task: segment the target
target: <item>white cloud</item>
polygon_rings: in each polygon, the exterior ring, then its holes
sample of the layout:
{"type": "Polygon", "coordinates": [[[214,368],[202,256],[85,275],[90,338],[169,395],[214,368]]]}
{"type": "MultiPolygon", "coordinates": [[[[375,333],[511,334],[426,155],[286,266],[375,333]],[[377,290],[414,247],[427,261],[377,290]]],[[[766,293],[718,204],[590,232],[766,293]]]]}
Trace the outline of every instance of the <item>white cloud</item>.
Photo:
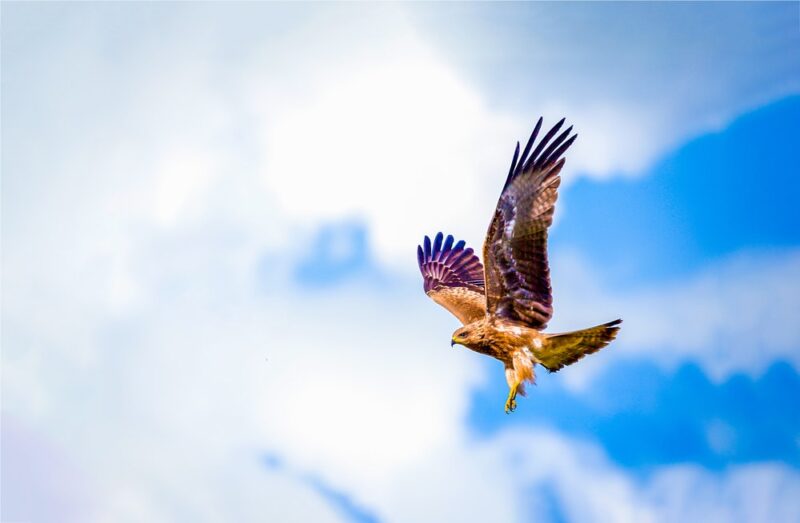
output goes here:
{"type": "MultiPolygon", "coordinates": [[[[552,433],[509,429],[494,442],[501,451],[514,458],[519,482],[534,486],[530,490],[535,497],[545,483],[555,484],[555,494],[566,519],[570,521],[700,521],[792,521],[800,515],[800,504],[796,495],[800,492],[800,475],[787,465],[771,463],[733,466],[723,472],[714,473],[693,465],[673,465],[655,468],[643,479],[637,481],[612,464],[596,448],[552,433]]],[[[547,505],[546,500],[538,500],[539,505],[547,505]]]]}
{"type": "MultiPolygon", "coordinates": [[[[623,329],[613,347],[614,352],[628,356],[649,358],[671,367],[687,360],[697,361],[714,379],[721,380],[735,372],[759,374],[775,361],[783,358],[800,369],[800,327],[795,320],[800,304],[800,253],[790,251],[770,254],[743,253],[713,264],[696,274],[673,281],[622,292],[600,286],[599,281],[587,264],[576,255],[563,253],[554,260],[555,317],[550,330],[573,330],[619,317],[624,319],[623,329]]],[[[579,387],[587,386],[589,378],[611,362],[606,358],[590,358],[565,375],[567,382],[579,387]]]]}
{"type": "MultiPolygon", "coordinates": [[[[420,6],[329,6],[316,9],[285,6],[181,6],[163,9],[130,40],[116,39],[112,28],[147,16],[141,7],[108,8],[87,6],[59,12],[58,31],[27,48],[30,60],[6,61],[7,95],[22,100],[4,116],[20,123],[21,131],[6,138],[7,149],[24,153],[24,165],[6,161],[6,172],[26,172],[27,179],[47,183],[54,195],[23,194],[10,204],[10,215],[31,214],[31,204],[44,203],[70,227],[72,217],[81,216],[108,232],[126,235],[126,227],[143,222],[164,227],[202,223],[207,207],[215,209],[214,219],[253,224],[258,219],[260,241],[285,248],[297,230],[312,227],[321,219],[361,217],[368,225],[379,261],[394,267],[408,267],[408,252],[422,235],[444,230],[464,238],[479,249],[516,139],[525,140],[536,116],[543,113],[551,123],[565,114],[581,135],[571,151],[565,175],[569,181],[577,173],[599,176],[637,173],[670,148],[703,131],[718,129],[744,110],[800,89],[795,54],[776,51],[795,48],[796,31],[784,31],[783,5],[769,9],[730,5],[689,9],[679,6],[658,6],[659,16],[646,16],[637,5],[615,10],[593,7],[582,17],[560,6],[505,6],[496,12],[509,20],[509,31],[501,37],[478,16],[484,7],[448,10],[448,20],[437,18],[444,11],[420,6]],[[587,30],[598,25],[625,31],[641,26],[637,49],[608,32],[587,30]],[[773,27],[775,40],[741,39],[742,32],[773,27]],[[526,66],[497,71],[496,64],[511,59],[526,66]],[[471,31],[470,41],[451,37],[456,27],[471,31]],[[46,159],[30,148],[34,141],[49,152],[46,159]],[[719,33],[710,39],[707,20],[714,19],[719,33]],[[581,35],[581,44],[570,45],[568,35],[581,35]]],[[[13,25],[7,40],[13,48],[31,41],[30,24],[13,25]]],[[[42,6],[16,8],[36,21],[55,14],[42,6]]]]}
{"type": "MultiPolygon", "coordinates": [[[[250,295],[246,289],[233,289],[238,298],[218,302],[186,291],[152,304],[148,311],[121,321],[101,322],[97,329],[107,335],[95,349],[99,355],[91,369],[84,370],[61,357],[33,372],[41,384],[43,397],[32,422],[80,468],[90,487],[83,495],[97,520],[258,520],[268,513],[281,520],[338,519],[335,509],[297,478],[309,473],[344,492],[383,521],[501,520],[524,521],[554,503],[572,521],[670,521],[677,519],[751,520],[754,515],[773,521],[792,521],[797,515],[798,472],[779,464],[738,466],[719,474],[688,466],[657,467],[645,481],[615,466],[593,444],[541,430],[504,429],[486,440],[475,440],[464,424],[471,389],[483,382],[474,353],[449,348],[447,334],[454,321],[422,295],[390,292],[396,313],[384,315],[385,294],[347,290],[297,298],[281,291],[272,298],[250,295]],[[285,474],[259,467],[261,452],[280,456],[296,474],[285,474]]],[[[25,389],[4,381],[4,408],[30,417],[25,389]]],[[[20,372],[14,359],[5,359],[3,372],[20,372]]],[[[3,341],[15,345],[16,328],[3,341]]],[[[46,347],[32,352],[48,354],[46,347]]]]}
{"type": "MultiPolygon", "coordinates": [[[[338,516],[312,489],[257,465],[261,450],[279,453],[294,466],[338,485],[388,520],[527,519],[505,450],[506,437],[485,444],[472,441],[463,424],[471,388],[482,381],[475,354],[451,350],[447,342],[455,322],[414,288],[413,296],[394,290],[352,290],[302,296],[285,283],[292,257],[323,219],[357,216],[366,220],[382,262],[413,268],[413,245],[422,234],[443,228],[479,244],[509,158],[512,132],[530,124],[497,111],[395,6],[321,8],[312,14],[296,7],[233,6],[226,24],[217,22],[218,7],[116,5],[56,6],[4,6],[3,305],[3,411],[24,419],[81,469],[98,520],[335,520],[338,516]],[[257,276],[265,255],[271,261],[265,283],[257,276]]],[[[640,502],[632,479],[558,437],[530,435],[512,449],[536,443],[550,455],[577,453],[558,480],[563,492],[589,458],[602,462],[593,469],[603,481],[582,483],[591,503],[575,517],[647,515],[656,509],[640,502]],[[613,506],[604,501],[607,492],[628,505],[613,506]]],[[[547,474],[531,464],[522,477],[523,485],[547,474]]],[[[596,159],[601,171],[619,161],[596,159]]]]}
{"type": "Polygon", "coordinates": [[[610,7],[601,3],[576,9],[574,5],[532,3],[501,6],[472,4],[446,10],[422,7],[413,12],[437,47],[487,94],[494,108],[524,117],[515,132],[524,134],[532,119],[542,113],[552,120],[565,115],[581,135],[571,151],[565,174],[569,180],[576,173],[602,178],[623,174],[630,176],[639,174],[662,155],[695,136],[723,129],[731,120],[770,101],[800,92],[800,35],[796,26],[797,10],[790,4],[715,3],[697,4],[665,3],[654,5],[632,3],[610,7]]]}
{"type": "Polygon", "coordinates": [[[370,224],[377,253],[385,264],[407,266],[408,248],[419,242],[422,235],[443,228],[454,232],[484,232],[504,167],[513,143],[492,138],[509,134],[510,119],[490,112],[477,92],[472,89],[420,39],[413,35],[372,46],[377,57],[354,65],[344,60],[333,76],[311,82],[301,95],[274,93],[264,102],[264,181],[270,193],[276,195],[278,207],[296,221],[321,220],[356,214],[370,224]]]}
{"type": "MultiPolygon", "coordinates": [[[[331,522],[344,520],[311,486],[282,472],[264,469],[255,453],[226,453],[222,456],[190,455],[191,460],[185,461],[187,447],[196,450],[196,446],[175,441],[163,432],[163,426],[144,423],[137,432],[135,426],[105,434],[114,439],[95,438],[94,428],[105,432],[106,427],[94,422],[84,432],[86,444],[63,447],[30,427],[24,427],[18,419],[4,412],[2,435],[3,450],[2,473],[3,478],[2,521],[77,521],[164,522],[180,520],[211,521],[234,519],[238,521],[260,521],[264,519],[299,522],[310,520],[331,522]],[[87,451],[86,445],[94,447],[94,460],[73,460],[87,451]],[[147,438],[147,431],[157,432],[161,438],[147,438]]],[[[139,405],[129,402],[128,407],[136,409],[139,405]]]]}

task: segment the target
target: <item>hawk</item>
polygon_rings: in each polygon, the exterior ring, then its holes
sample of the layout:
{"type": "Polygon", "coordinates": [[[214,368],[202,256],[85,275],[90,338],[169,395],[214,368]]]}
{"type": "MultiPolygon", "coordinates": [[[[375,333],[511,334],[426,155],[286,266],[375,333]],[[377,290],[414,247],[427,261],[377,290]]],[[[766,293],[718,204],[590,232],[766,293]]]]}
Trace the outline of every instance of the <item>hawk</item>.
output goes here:
{"type": "Polygon", "coordinates": [[[452,334],[451,346],[457,344],[499,360],[504,364],[509,391],[505,407],[506,414],[515,410],[517,394],[525,395],[525,382],[535,383],[534,366],[539,364],[553,373],[606,346],[615,338],[621,323],[620,319],[586,329],[556,334],[542,332],[553,314],[547,250],[548,229],[552,222],[562,166],[566,160],[562,156],[576,138],[570,127],[556,136],[564,124],[563,118],[536,143],[543,122],[540,117],[521,155],[517,143],[509,171],[486,236],[483,251],[484,267],[473,250],[460,241],[454,244],[454,236],[438,233],[433,241],[427,236],[417,252],[426,294],[457,317],[463,325],[452,334]]]}

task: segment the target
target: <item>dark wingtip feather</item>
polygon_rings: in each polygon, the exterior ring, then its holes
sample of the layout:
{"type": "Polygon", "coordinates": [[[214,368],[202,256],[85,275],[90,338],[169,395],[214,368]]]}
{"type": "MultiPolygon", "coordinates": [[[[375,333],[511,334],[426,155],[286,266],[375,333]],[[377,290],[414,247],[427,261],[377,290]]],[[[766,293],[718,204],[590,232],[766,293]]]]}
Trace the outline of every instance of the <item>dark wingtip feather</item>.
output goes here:
{"type": "Polygon", "coordinates": [[[541,154],[538,160],[538,165],[546,165],[548,162],[548,160],[556,149],[562,144],[572,130],[572,127],[570,127],[553,140],[545,150],[541,154]]]}
{"type": "Polygon", "coordinates": [[[531,134],[522,154],[519,162],[516,169],[515,168],[515,173],[518,173],[520,165],[524,165],[532,146],[535,141],[542,124],[543,120],[541,116],[540,118],[531,134]]]}
{"type": "Polygon", "coordinates": [[[448,235],[445,240],[443,248],[444,252],[450,250],[454,241],[454,237],[452,235],[448,235]]]}
{"type": "Polygon", "coordinates": [[[443,240],[443,234],[440,230],[436,236],[433,245],[432,253],[434,259],[438,260],[441,252],[441,248],[443,240]]]}
{"type": "Polygon", "coordinates": [[[545,147],[547,147],[553,136],[558,132],[565,122],[565,118],[563,118],[551,128],[542,139],[523,167],[523,172],[526,172],[533,168],[541,167],[540,154],[545,147]]]}
{"type": "Polygon", "coordinates": [[[563,154],[572,144],[579,135],[575,134],[565,142],[557,149],[550,154],[548,158],[544,161],[543,165],[551,164],[560,159],[563,154]]]}
{"type": "Polygon", "coordinates": [[[519,140],[516,144],[515,152],[514,153],[511,164],[504,187],[508,185],[512,179],[517,169],[517,161],[519,157],[520,149],[520,145],[519,140]]]}
{"type": "Polygon", "coordinates": [[[453,236],[449,234],[443,244],[444,235],[440,232],[435,237],[432,244],[430,237],[426,236],[423,243],[424,247],[418,246],[417,254],[421,272],[423,276],[425,293],[442,285],[449,287],[473,286],[483,288],[483,268],[478,257],[471,248],[465,248],[466,243],[462,239],[454,244],[453,236]]]}
{"type": "Polygon", "coordinates": [[[564,164],[566,159],[562,157],[555,164],[551,164],[550,170],[549,170],[551,177],[555,172],[556,174],[560,171],[564,164]]]}
{"type": "Polygon", "coordinates": [[[452,254],[452,246],[454,239],[452,235],[448,235],[445,239],[444,243],[441,249],[441,254],[438,258],[439,261],[443,263],[447,261],[447,260],[452,254]]]}

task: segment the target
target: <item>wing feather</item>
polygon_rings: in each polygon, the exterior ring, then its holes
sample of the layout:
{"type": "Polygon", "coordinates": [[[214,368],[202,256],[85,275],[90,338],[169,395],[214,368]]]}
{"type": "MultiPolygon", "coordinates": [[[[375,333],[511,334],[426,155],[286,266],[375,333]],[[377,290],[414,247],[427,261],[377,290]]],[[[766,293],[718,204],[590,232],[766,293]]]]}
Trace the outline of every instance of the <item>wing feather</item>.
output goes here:
{"type": "Polygon", "coordinates": [[[542,119],[540,117],[522,154],[518,154],[518,143],[509,173],[487,233],[484,249],[487,312],[542,330],[552,316],[552,296],[547,255],[547,242],[548,228],[552,223],[561,169],[565,161],[561,156],[574,141],[577,135],[570,136],[572,126],[553,139],[564,124],[564,118],[547,132],[528,156],[541,128],[542,119]]]}
{"type": "Polygon", "coordinates": [[[465,325],[486,316],[486,301],[484,289],[484,269],[478,257],[471,248],[467,248],[464,240],[454,244],[454,238],[450,235],[445,239],[440,231],[432,242],[426,235],[422,246],[418,246],[417,254],[418,262],[423,279],[425,293],[452,313],[465,325]]]}

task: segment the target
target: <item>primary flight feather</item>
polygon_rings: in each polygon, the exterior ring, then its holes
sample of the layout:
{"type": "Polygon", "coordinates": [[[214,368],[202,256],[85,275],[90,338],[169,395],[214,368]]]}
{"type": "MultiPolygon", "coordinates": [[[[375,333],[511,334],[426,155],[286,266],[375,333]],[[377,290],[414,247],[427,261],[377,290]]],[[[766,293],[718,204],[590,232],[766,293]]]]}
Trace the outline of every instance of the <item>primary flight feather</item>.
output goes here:
{"type": "Polygon", "coordinates": [[[457,317],[463,326],[454,332],[451,342],[491,356],[503,362],[510,393],[504,406],[507,413],[516,409],[516,394],[525,395],[524,383],[535,381],[534,366],[539,363],[553,373],[604,347],[614,339],[619,329],[620,320],[581,330],[558,334],[542,333],[553,313],[547,250],[548,229],[552,222],[561,170],[565,161],[562,156],[576,138],[570,127],[559,134],[564,122],[563,118],[536,143],[543,122],[540,117],[522,153],[517,144],[508,174],[486,236],[483,252],[484,268],[475,252],[461,241],[454,244],[454,238],[438,233],[433,241],[426,236],[417,253],[426,294],[457,317]]]}

